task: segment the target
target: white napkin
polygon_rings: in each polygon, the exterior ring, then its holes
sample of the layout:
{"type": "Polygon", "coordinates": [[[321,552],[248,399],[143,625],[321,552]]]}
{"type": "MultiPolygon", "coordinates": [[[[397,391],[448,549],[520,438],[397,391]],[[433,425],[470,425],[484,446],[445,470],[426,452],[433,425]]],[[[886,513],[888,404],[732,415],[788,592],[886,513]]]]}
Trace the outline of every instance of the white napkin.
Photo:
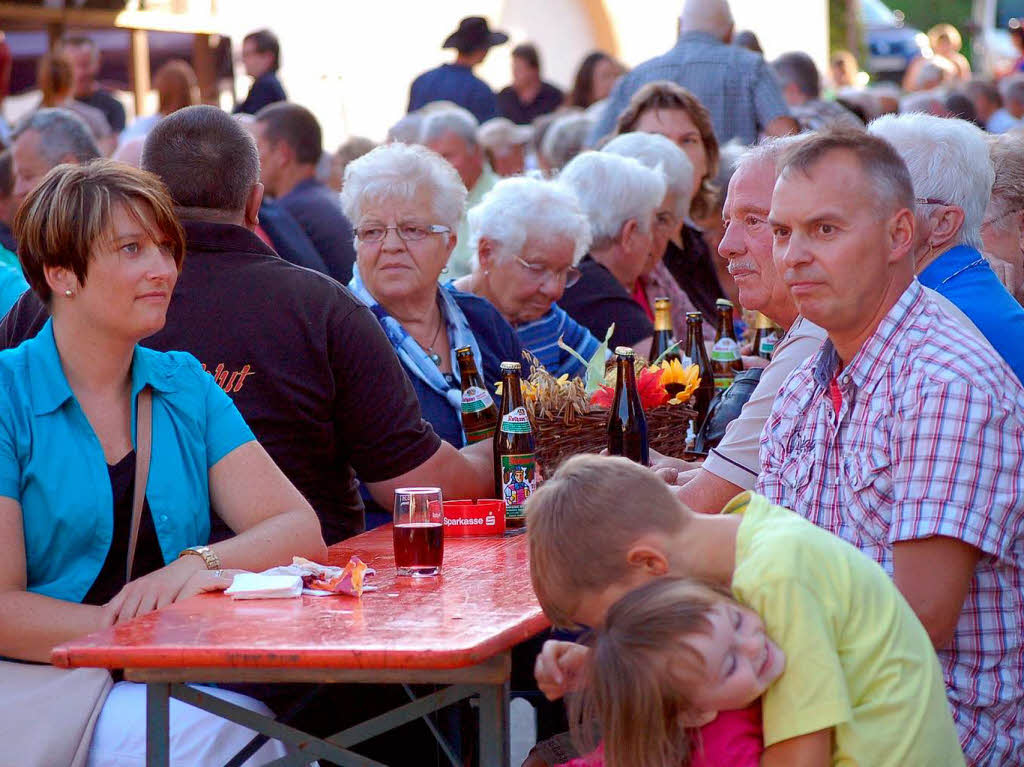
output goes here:
{"type": "Polygon", "coordinates": [[[234,599],[265,599],[299,597],[303,589],[302,578],[297,575],[267,575],[256,573],[241,573],[235,575],[231,586],[224,592],[234,599]]]}

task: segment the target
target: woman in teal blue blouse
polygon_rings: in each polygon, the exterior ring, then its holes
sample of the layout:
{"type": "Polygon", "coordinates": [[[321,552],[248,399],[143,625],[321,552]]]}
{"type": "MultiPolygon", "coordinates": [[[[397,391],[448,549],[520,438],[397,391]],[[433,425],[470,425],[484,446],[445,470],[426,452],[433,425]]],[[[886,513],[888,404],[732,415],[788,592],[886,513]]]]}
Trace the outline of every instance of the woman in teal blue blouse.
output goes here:
{"type": "Polygon", "coordinates": [[[61,166],[50,172],[21,205],[13,223],[27,280],[53,316],[37,337],[0,354],[0,656],[47,663],[53,646],[201,592],[224,588],[230,581],[220,570],[261,570],[299,556],[324,561],[326,552],[316,515],[257,442],[228,397],[190,354],[153,352],[136,344],[162,327],[184,253],[184,236],[163,185],[153,175],[102,159],[83,166],[61,166]],[[136,397],[146,385],[152,390],[152,456],[131,582],[124,584],[134,482],[136,397]],[[211,509],[225,520],[237,536],[207,547],[211,509]]]}

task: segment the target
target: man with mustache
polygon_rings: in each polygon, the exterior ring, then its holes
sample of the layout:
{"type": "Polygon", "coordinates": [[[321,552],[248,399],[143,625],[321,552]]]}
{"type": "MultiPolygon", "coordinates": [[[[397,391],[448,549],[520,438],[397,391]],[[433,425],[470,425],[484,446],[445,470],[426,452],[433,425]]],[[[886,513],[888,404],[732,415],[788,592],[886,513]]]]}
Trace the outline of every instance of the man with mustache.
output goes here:
{"type": "Polygon", "coordinates": [[[1024,664],[1020,651],[1024,625],[1024,406],[1024,389],[999,354],[972,335],[914,277],[914,193],[907,167],[891,144],[865,133],[834,132],[808,137],[786,157],[774,190],[770,214],[776,266],[801,315],[825,328],[828,341],[788,377],[772,408],[761,439],[761,470],[755,490],[861,548],[888,572],[929,633],[943,666],[948,695],[969,764],[1024,764],[1024,664]]]}
{"type": "Polygon", "coordinates": [[[730,181],[723,211],[724,235],[719,246],[719,254],[728,261],[728,269],[735,279],[743,308],[762,312],[786,331],[754,391],[737,418],[730,423],[720,444],[712,450],[700,468],[686,470],[692,465],[679,460],[658,455],[652,457],[652,465],[666,479],[682,486],[678,493],[683,502],[695,510],[716,513],[736,494],[753,488],[760,470],[759,453],[760,435],[775,398],[787,376],[818,349],[825,339],[825,330],[801,317],[787,288],[778,274],[772,256],[772,235],[768,215],[777,174],[776,166],[783,151],[801,141],[802,136],[767,140],[743,154],[730,181]]]}

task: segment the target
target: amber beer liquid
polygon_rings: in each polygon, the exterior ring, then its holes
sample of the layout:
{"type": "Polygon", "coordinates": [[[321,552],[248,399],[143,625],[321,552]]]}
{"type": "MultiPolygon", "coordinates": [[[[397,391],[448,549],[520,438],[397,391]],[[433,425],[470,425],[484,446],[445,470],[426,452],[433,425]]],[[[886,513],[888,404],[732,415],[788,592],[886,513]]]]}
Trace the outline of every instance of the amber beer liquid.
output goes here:
{"type": "Polygon", "coordinates": [[[516,362],[503,362],[501,366],[503,386],[499,425],[494,435],[495,497],[504,500],[506,508],[506,530],[521,531],[525,526],[525,505],[536,486],[536,464],[535,443],[530,420],[524,404],[520,375],[521,365],[516,362]]]}
{"type": "Polygon", "coordinates": [[[685,346],[687,356],[699,367],[700,383],[691,400],[691,405],[698,414],[694,424],[694,432],[699,431],[707,415],[708,409],[715,392],[714,375],[711,362],[708,356],[703,337],[703,318],[700,312],[689,312],[687,316],[687,338],[685,346]]]}
{"type": "Polygon", "coordinates": [[[498,411],[477,369],[471,347],[464,347],[457,350],[456,354],[460,370],[462,395],[461,406],[461,418],[468,445],[493,437],[498,421],[498,411]]]}
{"type": "Polygon", "coordinates": [[[716,336],[711,355],[711,360],[714,377],[715,392],[727,389],[732,385],[736,373],[743,370],[743,365],[733,323],[733,303],[725,299],[716,300],[717,321],[716,336]]]}
{"type": "Polygon", "coordinates": [[[649,465],[648,427],[637,388],[634,361],[634,351],[628,347],[616,347],[616,380],[615,391],[607,425],[609,454],[623,456],[642,465],[649,465]]]}
{"type": "Polygon", "coordinates": [[[395,553],[395,561],[405,568],[416,571],[427,571],[440,569],[443,559],[443,523],[421,522],[398,524],[393,525],[393,538],[395,553]]]}
{"type": "Polygon", "coordinates": [[[775,348],[782,336],[782,331],[773,321],[761,313],[756,311],[754,323],[755,332],[752,343],[753,353],[765,359],[770,360],[775,348]]]}
{"type": "MultiPolygon", "coordinates": [[[[654,334],[649,359],[652,364],[664,353],[666,349],[671,349],[676,343],[673,333],[671,317],[671,300],[667,297],[657,297],[655,301],[654,334]]],[[[670,361],[680,359],[679,348],[677,345],[673,350],[667,353],[663,359],[670,361]]]]}

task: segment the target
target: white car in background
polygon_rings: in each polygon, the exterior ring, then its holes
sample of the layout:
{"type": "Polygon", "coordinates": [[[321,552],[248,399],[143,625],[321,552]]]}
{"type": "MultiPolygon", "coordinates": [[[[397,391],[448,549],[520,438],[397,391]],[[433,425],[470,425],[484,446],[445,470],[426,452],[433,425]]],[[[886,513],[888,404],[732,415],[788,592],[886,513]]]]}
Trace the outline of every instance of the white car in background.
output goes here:
{"type": "Polygon", "coordinates": [[[973,53],[974,69],[988,74],[1001,75],[1010,71],[1020,56],[1013,44],[1008,33],[1008,23],[1011,18],[1024,18],[1024,0],[974,0],[972,13],[973,53]]]}

